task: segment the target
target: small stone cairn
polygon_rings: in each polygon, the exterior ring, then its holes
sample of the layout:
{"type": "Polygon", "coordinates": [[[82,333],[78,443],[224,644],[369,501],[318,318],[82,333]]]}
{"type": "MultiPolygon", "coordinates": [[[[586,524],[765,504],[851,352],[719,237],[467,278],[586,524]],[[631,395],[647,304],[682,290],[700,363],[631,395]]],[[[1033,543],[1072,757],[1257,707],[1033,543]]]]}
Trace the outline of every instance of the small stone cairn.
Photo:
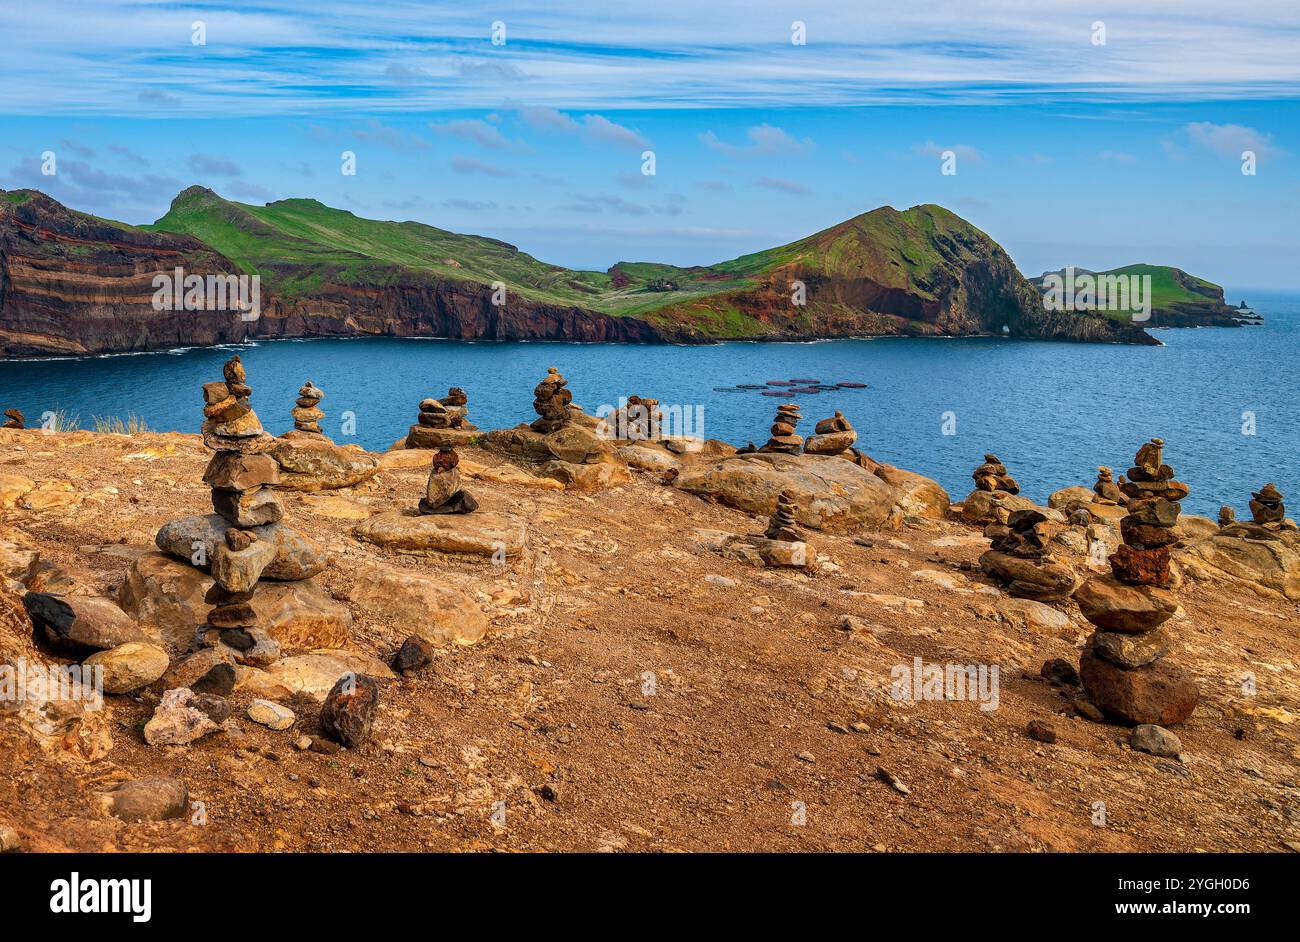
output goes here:
{"type": "Polygon", "coordinates": [[[1019,493],[1020,489],[1015,479],[1008,474],[1006,467],[995,454],[984,454],[984,463],[977,467],[972,474],[977,490],[992,492],[1000,491],[1014,495],[1019,493]]]}
{"type": "MultiPolygon", "coordinates": [[[[1110,504],[1124,506],[1128,500],[1121,490],[1121,485],[1116,483],[1113,479],[1113,473],[1111,468],[1104,466],[1098,466],[1098,479],[1093,487],[1095,503],[1110,504]]],[[[1124,482],[1123,475],[1120,482],[1124,482]]]]}
{"type": "Polygon", "coordinates": [[[784,490],[778,495],[776,507],[770,518],[765,533],[766,539],[793,542],[802,541],[803,537],[796,528],[796,514],[795,495],[790,491],[784,490]]]}
{"type": "Polygon", "coordinates": [[[1080,675],[1089,700],[1108,717],[1130,725],[1151,724],[1166,726],[1183,722],[1194,709],[1200,695],[1196,683],[1183,670],[1163,660],[1171,641],[1161,626],[1178,611],[1172,588],[1177,580],[1170,563],[1171,549],[1183,535],[1176,527],[1182,499],[1190,492],[1186,484],[1173,480],[1174,470],[1162,461],[1163,440],[1156,438],[1141,447],[1124,483],[1120,487],[1128,499],[1127,514],[1120,523],[1124,542],[1109,558],[1112,574],[1090,577],[1074,595],[1085,618],[1097,627],[1080,657],[1080,675]]]}
{"type": "Polygon", "coordinates": [[[4,410],[3,414],[6,420],[1,427],[11,429],[25,429],[25,415],[19,410],[15,408],[4,410]]]}
{"type": "Polygon", "coordinates": [[[1041,602],[1061,601],[1069,597],[1079,585],[1079,579],[1072,568],[1047,552],[1053,528],[1061,525],[1051,523],[1046,515],[1035,509],[1022,509],[1010,512],[1005,523],[990,523],[983,533],[992,540],[991,549],[980,556],[979,565],[989,575],[1006,585],[1009,593],[1013,596],[1041,602]]]}
{"type": "Polygon", "coordinates": [[[557,431],[569,424],[571,418],[569,408],[572,398],[572,392],[566,388],[567,381],[556,367],[550,367],[545,378],[535,388],[533,406],[539,417],[531,423],[531,428],[535,431],[545,434],[557,431]]]}
{"type": "Polygon", "coordinates": [[[800,409],[797,404],[789,403],[778,406],[771,428],[771,436],[766,444],[757,450],[766,453],[775,453],[798,454],[803,447],[804,439],[796,433],[796,428],[801,418],[800,409]]]}
{"type": "Polygon", "coordinates": [[[417,423],[409,428],[405,448],[439,448],[445,445],[453,445],[467,443],[478,428],[467,421],[467,395],[461,387],[451,387],[443,399],[427,398],[420,402],[417,423]]]}
{"type": "Polygon", "coordinates": [[[804,451],[809,454],[824,455],[840,455],[847,451],[855,444],[857,437],[855,430],[841,411],[836,410],[833,417],[817,422],[813,435],[809,436],[804,444],[804,451]]]}
{"type": "Polygon", "coordinates": [[[1233,507],[1223,506],[1219,513],[1220,535],[1260,541],[1281,541],[1290,543],[1296,541],[1297,527],[1295,521],[1286,517],[1286,509],[1283,495],[1273,483],[1267,483],[1260,491],[1252,492],[1252,498],[1249,502],[1251,521],[1237,521],[1233,507]]]}
{"type": "Polygon", "coordinates": [[[291,411],[295,432],[325,438],[319,424],[326,414],[319,408],[319,404],[326,394],[309,380],[299,390],[295,408],[291,411]]]}
{"type": "Polygon", "coordinates": [[[424,497],[419,501],[418,510],[420,514],[428,515],[445,514],[466,514],[475,511],[479,506],[477,500],[462,488],[459,467],[459,455],[451,445],[442,445],[434,457],[432,463],[424,497]]]}
{"type": "Polygon", "coordinates": [[[1254,523],[1261,526],[1282,525],[1286,520],[1283,496],[1273,483],[1268,483],[1258,492],[1253,492],[1249,507],[1254,523]]]}

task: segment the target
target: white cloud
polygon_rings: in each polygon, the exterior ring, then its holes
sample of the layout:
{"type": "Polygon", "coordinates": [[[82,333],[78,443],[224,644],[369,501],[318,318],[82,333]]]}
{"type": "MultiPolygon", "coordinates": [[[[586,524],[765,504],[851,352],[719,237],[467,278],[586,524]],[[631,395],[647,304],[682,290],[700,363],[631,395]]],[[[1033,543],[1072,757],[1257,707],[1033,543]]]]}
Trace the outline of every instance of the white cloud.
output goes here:
{"type": "Polygon", "coordinates": [[[440,123],[430,123],[429,127],[438,133],[451,135],[473,141],[486,148],[497,150],[526,149],[522,143],[507,139],[497,127],[485,121],[476,119],[463,119],[440,123]]]}
{"type": "Polygon", "coordinates": [[[1251,127],[1232,124],[1219,125],[1209,122],[1194,122],[1184,126],[1183,131],[1192,144],[1217,155],[1234,159],[1240,159],[1243,151],[1252,151],[1260,158],[1273,157],[1282,152],[1274,145],[1272,136],[1251,127]]]}
{"type": "Polygon", "coordinates": [[[811,139],[798,140],[779,127],[765,123],[749,128],[745,134],[750,144],[743,146],[732,145],[721,140],[712,130],[699,134],[699,140],[709,149],[734,157],[751,157],[798,154],[810,150],[813,146],[811,139]]]}

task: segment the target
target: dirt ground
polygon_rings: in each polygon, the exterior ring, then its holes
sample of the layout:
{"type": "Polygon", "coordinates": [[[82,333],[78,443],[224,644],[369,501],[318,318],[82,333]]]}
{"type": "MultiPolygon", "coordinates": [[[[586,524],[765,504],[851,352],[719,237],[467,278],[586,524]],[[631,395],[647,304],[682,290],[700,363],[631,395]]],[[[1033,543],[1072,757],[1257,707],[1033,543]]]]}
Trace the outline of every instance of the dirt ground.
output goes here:
{"type": "MultiPolygon", "coordinates": [[[[1069,602],[1055,625],[993,587],[973,563],[988,545],[977,529],[954,521],[855,536],[809,535],[826,564],[814,574],[758,568],[720,556],[696,537],[698,528],[756,534],[766,521],[690,496],[638,471],[632,484],[589,495],[467,480],[484,509],[510,512],[529,522],[527,552],[504,568],[479,558],[390,556],[352,537],[348,509],[377,512],[412,507],[422,492],[425,470],[386,469],[368,483],[320,498],[282,491],[287,523],[325,543],[334,563],[318,580],[354,612],[353,648],[388,659],[411,629],[349,601],[355,564],[365,559],[435,575],[476,592],[493,625],[478,645],[444,650],[421,674],[384,682],[372,744],[330,756],[294,748],[296,737],[317,731],[311,703],[293,702],[299,722],[276,733],[243,718],[248,696],[231,695],[241,733],[211,735],[188,746],[152,747],[140,735],[158,695],[107,697],[114,748],[94,763],[42,752],[14,718],[0,715],[0,824],[17,829],[26,850],[400,851],[1273,851],[1300,848],[1300,605],[1260,599],[1240,587],[1188,580],[1178,594],[1185,611],[1169,624],[1179,644],[1170,656],[1197,676],[1203,699],[1189,722],[1176,730],[1186,750],[1179,761],[1130,751],[1125,728],[1086,720],[1070,706],[1076,688],[1052,686],[1038,675],[1047,658],[1076,658],[1091,629],[1069,602]],[[124,779],[153,775],[180,777],[206,811],[206,824],[183,820],[129,824],[97,812],[92,793],[124,779]],[[891,670],[918,657],[927,663],[999,665],[997,709],[969,701],[900,702],[891,698],[891,670]],[[1047,722],[1059,738],[1051,745],[1026,735],[1030,720],[1047,722]],[[1246,672],[1256,676],[1256,693],[1242,692],[1246,672]]],[[[169,518],[211,510],[200,477],[209,455],[196,436],[1,433],[0,473],[71,482],[80,500],[46,510],[0,510],[0,531],[21,531],[88,593],[114,593],[131,559],[169,518]]],[[[491,466],[502,459],[470,447],[464,457],[491,466]]]]}

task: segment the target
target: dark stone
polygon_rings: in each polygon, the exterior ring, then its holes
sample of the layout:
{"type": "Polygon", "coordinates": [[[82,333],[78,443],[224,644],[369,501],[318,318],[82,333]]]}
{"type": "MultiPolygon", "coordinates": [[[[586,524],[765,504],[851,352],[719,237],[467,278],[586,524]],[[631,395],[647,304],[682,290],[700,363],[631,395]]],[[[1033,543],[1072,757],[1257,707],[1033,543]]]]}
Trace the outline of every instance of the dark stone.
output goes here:
{"type": "Polygon", "coordinates": [[[1080,683],[1079,674],[1071,662],[1062,658],[1056,658],[1044,662],[1040,671],[1040,675],[1051,683],[1061,685],[1076,685],[1080,683]]]}
{"type": "Polygon", "coordinates": [[[222,663],[214,666],[192,684],[190,689],[196,693],[212,694],[218,696],[227,696],[233,691],[236,679],[236,672],[232,664],[222,663]]]}
{"type": "Polygon", "coordinates": [[[1143,524],[1137,521],[1131,516],[1127,516],[1121,520],[1121,533],[1125,543],[1138,549],[1149,549],[1172,545],[1181,539],[1182,533],[1176,528],[1143,524]]]}
{"type": "Polygon", "coordinates": [[[433,644],[418,636],[412,635],[406,639],[395,656],[392,665],[395,671],[411,671],[424,667],[432,661],[434,649],[433,644]]]}
{"type": "Polygon", "coordinates": [[[465,490],[458,490],[449,498],[437,507],[430,507],[427,499],[421,498],[418,506],[421,514],[430,515],[461,514],[470,513],[478,509],[479,505],[476,499],[465,490]]]}
{"type": "Polygon", "coordinates": [[[222,630],[220,634],[221,641],[225,644],[240,651],[246,651],[254,647],[256,641],[252,635],[241,627],[222,630]]]}
{"type": "Polygon", "coordinates": [[[1162,659],[1142,668],[1124,669],[1085,650],[1081,656],[1080,673],[1089,698],[1107,717],[1129,725],[1148,724],[1168,726],[1183,722],[1191,715],[1199,699],[1199,690],[1195,681],[1180,668],[1162,659]]]}
{"type": "Polygon", "coordinates": [[[321,709],[320,724],[323,733],[345,746],[352,748],[362,745],[368,739],[378,706],[378,686],[375,680],[365,675],[349,673],[339,679],[329,693],[321,709]]]}
{"type": "Polygon", "coordinates": [[[1180,511],[1180,507],[1177,503],[1161,498],[1146,500],[1132,501],[1127,506],[1129,519],[1135,524],[1158,527],[1170,528],[1176,525],[1180,511]]]}
{"type": "Polygon", "coordinates": [[[1026,726],[1026,733],[1033,739],[1037,741],[1050,744],[1057,742],[1057,733],[1051,726],[1039,720],[1033,720],[1026,726]]]}
{"type": "Polygon", "coordinates": [[[230,717],[232,710],[227,700],[220,696],[196,693],[188,702],[187,706],[198,710],[206,715],[215,723],[221,723],[230,717]]]}

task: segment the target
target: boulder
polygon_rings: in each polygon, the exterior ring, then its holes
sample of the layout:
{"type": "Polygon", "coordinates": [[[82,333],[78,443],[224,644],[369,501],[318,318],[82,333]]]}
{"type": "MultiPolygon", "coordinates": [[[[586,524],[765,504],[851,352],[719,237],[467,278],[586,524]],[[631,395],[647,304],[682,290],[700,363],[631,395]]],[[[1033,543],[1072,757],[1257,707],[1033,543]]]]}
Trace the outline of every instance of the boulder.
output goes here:
{"type": "Polygon", "coordinates": [[[796,521],[804,526],[836,532],[852,532],[866,528],[878,528],[890,521],[898,500],[896,490],[870,472],[840,457],[773,453],[747,453],[725,458],[702,467],[683,472],[673,483],[681,489],[753,514],[771,515],[775,510],[777,497],[782,491],[790,491],[795,499],[796,521]]]}
{"type": "Polygon", "coordinates": [[[612,445],[600,436],[594,428],[576,424],[569,424],[553,432],[541,433],[526,425],[485,433],[480,442],[481,446],[489,450],[537,463],[555,460],[578,464],[598,461],[612,454],[612,445]]]}
{"type": "Polygon", "coordinates": [[[1128,634],[1141,634],[1155,629],[1172,617],[1178,610],[1177,600],[1170,591],[1155,586],[1126,584],[1110,576],[1092,576],[1073,594],[1084,617],[1103,630],[1128,634]]]}
{"type": "Polygon", "coordinates": [[[54,650],[74,655],[87,649],[107,650],[129,642],[147,642],[151,640],[134,620],[110,599],[95,597],[66,597],[28,591],[23,598],[23,603],[40,637],[54,650]]]}
{"type": "Polygon", "coordinates": [[[1047,503],[1047,507],[1059,510],[1068,515],[1080,506],[1092,504],[1095,494],[1091,487],[1077,485],[1064,487],[1050,494],[1047,503]]]}
{"type": "Polygon", "coordinates": [[[129,642],[90,656],[83,663],[83,667],[93,667],[102,671],[103,691],[112,694],[124,694],[148,685],[162,677],[168,668],[170,660],[166,651],[156,645],[140,642],[129,642]]]}
{"type": "Polygon", "coordinates": [[[143,733],[145,741],[150,745],[185,745],[221,728],[206,714],[189,703],[196,695],[188,688],[181,687],[168,690],[163,695],[150,720],[146,723],[143,733]]]}
{"type": "Polygon", "coordinates": [[[527,534],[526,526],[521,520],[509,514],[488,511],[462,515],[424,515],[400,512],[391,512],[378,515],[357,526],[353,532],[358,539],[401,553],[419,555],[441,552],[491,556],[500,551],[508,557],[517,555],[523,551],[527,534]]]}
{"type": "Polygon", "coordinates": [[[161,552],[148,552],[136,558],[127,569],[117,599],[123,610],[144,624],[158,629],[165,646],[174,653],[185,653],[193,647],[197,627],[204,622],[211,606],[204,602],[204,596],[214,581],[203,571],[161,552]]]}
{"type": "Polygon", "coordinates": [[[950,498],[946,490],[935,481],[922,475],[888,465],[876,464],[872,470],[873,474],[896,490],[895,505],[903,516],[916,516],[932,519],[946,519],[950,511],[950,498]]]}
{"type": "Polygon", "coordinates": [[[669,451],[652,445],[640,444],[622,445],[616,449],[616,456],[630,467],[645,471],[662,472],[681,469],[681,461],[669,451]]]}
{"type": "Polygon", "coordinates": [[[1068,520],[1061,511],[1035,504],[1027,498],[1002,491],[986,491],[977,489],[971,492],[962,503],[962,520],[972,524],[984,524],[1000,522],[999,510],[1003,511],[1002,518],[1017,510],[1038,510],[1050,521],[1064,523],[1068,520]]]}
{"type": "Polygon", "coordinates": [[[99,796],[104,811],[120,819],[130,822],[159,821],[184,817],[189,811],[188,793],[184,783],[177,779],[158,777],[148,777],[121,783],[112,790],[99,796]]]}
{"type": "Polygon", "coordinates": [[[36,486],[34,481],[21,475],[0,473],[0,509],[10,509],[16,507],[21,499],[36,486]]]}
{"type": "Polygon", "coordinates": [[[1135,669],[1125,669],[1102,658],[1085,649],[1080,659],[1080,673],[1089,700],[1108,717],[1129,725],[1146,724],[1169,726],[1183,722],[1191,715],[1199,699],[1198,687],[1191,677],[1167,658],[1160,659],[1147,666],[1135,669]]]}
{"type": "Polygon", "coordinates": [[[249,603],[257,617],[258,623],[284,648],[309,650],[347,647],[351,640],[352,614],[345,604],[335,601],[312,579],[286,583],[261,582],[249,603]]]}
{"type": "Polygon", "coordinates": [[[1246,585],[1262,597],[1300,600],[1300,547],[1293,542],[1279,539],[1263,540],[1240,538],[1229,535],[1218,535],[1192,543],[1179,554],[1178,559],[1191,571],[1202,576],[1246,585]]]}
{"type": "Polygon", "coordinates": [[[369,738],[378,707],[378,686],[372,678],[361,674],[350,673],[339,678],[325,699],[320,714],[320,726],[323,734],[349,748],[354,748],[364,744],[369,738]]]}
{"type": "Polygon", "coordinates": [[[588,491],[604,489],[624,484],[631,480],[631,476],[626,466],[618,462],[610,461],[591,463],[577,463],[559,460],[552,460],[541,465],[538,470],[541,475],[559,481],[567,489],[578,491],[588,491]]]}
{"type": "Polygon", "coordinates": [[[363,608],[375,611],[427,641],[439,646],[452,645],[470,645],[480,640],[488,629],[488,620],[482,609],[469,595],[447,584],[441,579],[383,565],[364,565],[357,570],[351,595],[352,601],[363,608]]]}
{"type": "MultiPolygon", "coordinates": [[[[327,566],[328,558],[323,548],[310,539],[282,523],[250,528],[260,541],[270,542],[276,549],[275,556],[262,572],[262,578],[292,581],[315,576],[327,566]]],[[[189,561],[205,569],[209,566],[217,545],[223,543],[230,524],[217,514],[183,517],[165,524],[158,532],[155,541],[159,549],[183,560],[189,561]],[[202,547],[201,555],[195,547],[202,547]]]]}
{"type": "Polygon", "coordinates": [[[340,446],[324,441],[281,440],[269,453],[280,467],[278,488],[299,491],[316,491],[351,487],[374,476],[380,468],[379,459],[357,446],[340,446]]]}

